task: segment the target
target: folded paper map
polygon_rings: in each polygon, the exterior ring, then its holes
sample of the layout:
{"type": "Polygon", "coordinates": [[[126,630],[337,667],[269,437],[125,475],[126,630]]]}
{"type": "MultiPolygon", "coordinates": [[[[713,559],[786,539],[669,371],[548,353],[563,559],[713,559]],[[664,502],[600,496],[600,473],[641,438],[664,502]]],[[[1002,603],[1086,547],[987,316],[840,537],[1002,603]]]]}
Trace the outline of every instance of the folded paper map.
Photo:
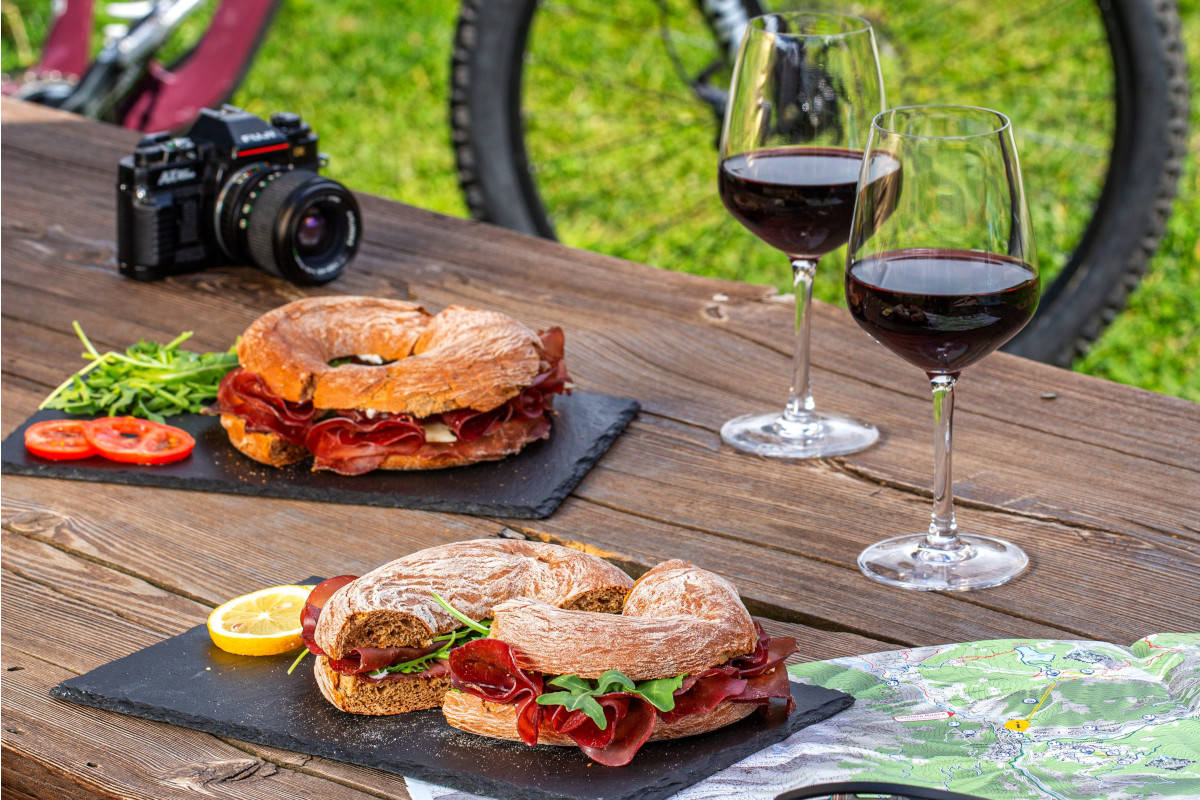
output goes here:
{"type": "MultiPolygon", "coordinates": [[[[855,706],[679,793],[678,800],[705,800],[737,796],[741,800],[770,800],[787,789],[851,782],[878,782],[940,789],[996,800],[1055,798],[1062,800],[1141,800],[1200,797],[1200,634],[1153,634],[1129,647],[1091,641],[997,640],[893,651],[790,666],[792,678],[848,692],[856,698],[855,706]]],[[[413,799],[464,800],[472,796],[410,780],[413,799]]]]}

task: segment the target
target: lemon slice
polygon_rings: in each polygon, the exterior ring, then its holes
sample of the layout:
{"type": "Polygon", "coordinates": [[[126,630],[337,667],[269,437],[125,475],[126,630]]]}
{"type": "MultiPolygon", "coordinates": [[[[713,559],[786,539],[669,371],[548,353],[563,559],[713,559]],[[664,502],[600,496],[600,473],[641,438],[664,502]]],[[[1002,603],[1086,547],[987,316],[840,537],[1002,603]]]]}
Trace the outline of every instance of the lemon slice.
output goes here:
{"type": "Polygon", "coordinates": [[[301,613],[312,587],[297,585],[283,585],[263,589],[231,600],[217,607],[208,617],[207,625],[210,636],[215,645],[224,651],[235,654],[260,656],[280,654],[302,646],[301,613]]]}

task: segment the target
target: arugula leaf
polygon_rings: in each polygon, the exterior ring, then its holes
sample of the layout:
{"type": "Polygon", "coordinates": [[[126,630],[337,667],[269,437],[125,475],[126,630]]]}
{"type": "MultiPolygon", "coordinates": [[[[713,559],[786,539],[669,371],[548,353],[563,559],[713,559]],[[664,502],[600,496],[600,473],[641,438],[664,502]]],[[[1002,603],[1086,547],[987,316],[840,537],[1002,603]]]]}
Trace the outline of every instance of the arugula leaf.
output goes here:
{"type": "Polygon", "coordinates": [[[543,694],[536,699],[540,705],[562,705],[569,711],[580,710],[587,714],[596,724],[599,729],[604,730],[607,724],[602,708],[595,697],[612,692],[625,692],[640,696],[660,711],[671,711],[675,708],[674,692],[681,688],[685,675],[646,681],[636,683],[626,675],[618,670],[607,670],[595,682],[576,675],[564,675],[551,678],[546,684],[565,691],[543,694]]]}
{"type": "Polygon", "coordinates": [[[161,422],[166,416],[183,413],[199,413],[215,400],[220,382],[226,373],[238,365],[235,347],[226,352],[199,354],[179,349],[179,345],[193,335],[186,331],[165,345],[142,340],[122,353],[112,351],[101,354],[86,336],[78,322],[73,322],[73,328],[86,349],[83,358],[91,362],[57,387],[39,407],[57,409],[80,415],[134,415],[161,422]]]}
{"type": "Polygon", "coordinates": [[[571,693],[579,693],[591,691],[592,687],[591,682],[576,675],[562,675],[549,680],[548,684],[557,688],[564,689],[571,693]]]}
{"type": "Polygon", "coordinates": [[[608,670],[599,677],[597,683],[596,694],[602,694],[614,691],[622,691],[636,693],[637,688],[634,682],[627,676],[618,670],[608,670]]]}
{"type": "Polygon", "coordinates": [[[643,697],[659,710],[665,712],[673,710],[675,706],[674,692],[680,689],[686,674],[673,677],[646,681],[637,684],[636,693],[643,697]]]}

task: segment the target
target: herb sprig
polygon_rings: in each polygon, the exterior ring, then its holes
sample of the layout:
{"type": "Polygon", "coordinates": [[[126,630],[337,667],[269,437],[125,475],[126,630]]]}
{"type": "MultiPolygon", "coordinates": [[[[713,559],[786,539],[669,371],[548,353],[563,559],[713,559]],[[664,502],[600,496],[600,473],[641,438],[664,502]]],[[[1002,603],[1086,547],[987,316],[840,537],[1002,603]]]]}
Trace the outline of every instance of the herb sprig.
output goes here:
{"type": "Polygon", "coordinates": [[[538,695],[537,702],[541,705],[562,705],[569,711],[581,710],[602,730],[606,730],[607,722],[603,708],[597,700],[597,696],[612,692],[625,692],[641,696],[657,709],[664,712],[674,710],[674,692],[681,688],[685,675],[639,682],[635,682],[619,670],[607,670],[595,682],[575,675],[564,675],[553,678],[546,683],[563,691],[538,695]]]}
{"type": "Polygon", "coordinates": [[[78,322],[72,322],[73,328],[87,350],[82,357],[91,362],[57,387],[39,407],[57,409],[80,415],[132,415],[162,422],[165,416],[184,413],[199,413],[215,400],[222,376],[239,364],[234,346],[228,352],[200,354],[179,349],[179,345],[191,337],[193,332],[184,332],[166,345],[142,340],[122,353],[111,351],[101,354],[86,336],[78,322]]]}

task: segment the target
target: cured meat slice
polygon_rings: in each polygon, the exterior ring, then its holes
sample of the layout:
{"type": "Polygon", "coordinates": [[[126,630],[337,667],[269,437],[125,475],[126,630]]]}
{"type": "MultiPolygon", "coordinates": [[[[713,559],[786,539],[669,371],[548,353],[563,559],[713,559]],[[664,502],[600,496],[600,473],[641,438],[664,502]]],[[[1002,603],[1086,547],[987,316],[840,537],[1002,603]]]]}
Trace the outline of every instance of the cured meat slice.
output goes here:
{"type": "Polygon", "coordinates": [[[303,445],[317,411],[311,402],[291,403],[275,395],[257,375],[238,366],[226,374],[219,385],[217,400],[213,409],[220,413],[235,415],[245,420],[247,431],[262,433],[273,433],[294,444],[303,445]]]}
{"type": "Polygon", "coordinates": [[[304,443],[315,457],[314,469],[328,469],[346,475],[362,474],[378,467],[390,455],[406,455],[415,452],[425,444],[424,427],[410,415],[380,415],[372,417],[360,411],[338,411],[335,416],[324,419],[312,426],[304,443]]]}
{"type": "Polygon", "coordinates": [[[518,668],[510,646],[506,643],[493,639],[477,639],[450,651],[451,682],[454,688],[492,702],[517,705],[518,714],[517,725],[518,733],[526,744],[536,746],[543,708],[535,702],[543,687],[542,676],[529,674],[518,668]]]}
{"type": "Polygon", "coordinates": [[[315,643],[314,634],[321,611],[328,600],[337,590],[356,579],[357,576],[343,575],[327,579],[316,585],[307,598],[305,606],[301,613],[302,633],[302,640],[312,653],[318,655],[325,655],[324,651],[315,643]]]}

